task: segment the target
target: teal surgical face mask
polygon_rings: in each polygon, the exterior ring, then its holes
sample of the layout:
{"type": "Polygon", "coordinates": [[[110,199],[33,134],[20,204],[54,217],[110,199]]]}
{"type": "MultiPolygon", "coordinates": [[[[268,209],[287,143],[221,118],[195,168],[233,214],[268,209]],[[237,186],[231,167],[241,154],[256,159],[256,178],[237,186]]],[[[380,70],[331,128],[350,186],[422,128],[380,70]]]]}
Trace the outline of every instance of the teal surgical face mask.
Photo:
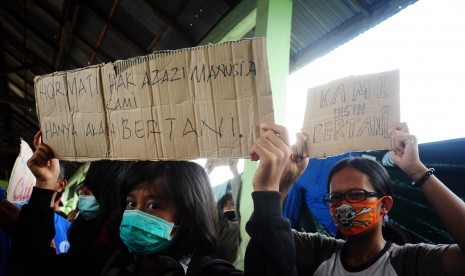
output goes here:
{"type": "Polygon", "coordinates": [[[120,227],[120,236],[130,252],[139,255],[145,255],[157,253],[167,248],[171,244],[172,240],[171,232],[174,226],[174,224],[152,215],[138,210],[125,210],[120,227]]]}
{"type": "Polygon", "coordinates": [[[94,196],[88,195],[79,195],[78,207],[79,211],[79,215],[82,215],[86,220],[90,220],[91,219],[96,218],[99,210],[99,204],[94,196]]]}

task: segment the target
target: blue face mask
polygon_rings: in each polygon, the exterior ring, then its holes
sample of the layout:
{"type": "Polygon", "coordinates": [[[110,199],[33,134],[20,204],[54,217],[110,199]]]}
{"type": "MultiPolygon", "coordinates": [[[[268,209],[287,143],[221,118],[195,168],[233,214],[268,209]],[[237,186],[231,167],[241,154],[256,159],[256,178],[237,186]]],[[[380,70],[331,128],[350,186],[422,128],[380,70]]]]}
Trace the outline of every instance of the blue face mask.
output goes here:
{"type": "Polygon", "coordinates": [[[91,219],[96,218],[99,210],[99,204],[94,196],[86,195],[79,195],[78,207],[79,211],[79,215],[82,215],[86,220],[90,220],[91,219]]]}
{"type": "Polygon", "coordinates": [[[145,255],[157,253],[167,248],[171,244],[172,240],[171,232],[174,226],[174,224],[152,215],[138,210],[125,210],[120,227],[120,236],[130,252],[139,255],[145,255]]]}

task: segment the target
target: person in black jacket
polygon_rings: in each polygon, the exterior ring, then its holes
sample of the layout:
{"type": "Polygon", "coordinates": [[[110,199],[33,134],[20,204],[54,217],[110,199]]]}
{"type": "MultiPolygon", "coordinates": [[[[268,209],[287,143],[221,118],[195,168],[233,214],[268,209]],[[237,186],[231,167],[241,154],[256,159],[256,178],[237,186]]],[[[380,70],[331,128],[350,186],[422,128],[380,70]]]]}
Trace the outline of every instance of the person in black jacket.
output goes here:
{"type": "Polygon", "coordinates": [[[48,258],[52,254],[48,242],[54,226],[48,215],[50,209],[44,205],[45,197],[38,194],[49,194],[52,181],[58,176],[57,159],[53,158],[52,150],[45,144],[39,144],[40,132],[35,139],[36,151],[27,164],[36,176],[37,183],[30,201],[30,209],[37,208],[41,218],[32,219],[26,211],[20,213],[16,232],[13,239],[12,254],[14,261],[27,267],[35,274],[60,275],[66,271],[66,275],[228,275],[294,275],[295,252],[289,220],[283,219],[280,206],[279,179],[290,156],[287,133],[284,128],[276,125],[262,125],[263,135],[258,138],[251,151],[251,160],[260,160],[253,182],[254,214],[247,224],[247,230],[251,238],[246,251],[244,272],[237,270],[231,263],[218,259],[213,259],[209,256],[215,249],[217,240],[216,225],[216,213],[211,186],[205,170],[197,163],[186,161],[140,161],[131,166],[120,190],[120,203],[115,206],[121,216],[108,223],[109,229],[119,224],[119,234],[125,246],[118,249],[113,252],[102,269],[97,266],[91,266],[83,258],[77,258],[71,254],[61,254],[54,258],[48,258]],[[270,191],[265,183],[270,183],[274,189],[270,191]],[[269,136],[277,131],[280,135],[269,136]]]}
{"type": "Polygon", "coordinates": [[[22,207],[17,220],[17,225],[13,233],[10,260],[8,270],[8,275],[35,275],[40,272],[50,275],[60,275],[65,271],[69,271],[73,275],[85,273],[97,276],[113,252],[122,245],[117,229],[109,229],[107,221],[115,214],[114,209],[116,202],[118,188],[122,177],[133,162],[127,161],[111,161],[105,160],[95,161],[91,163],[86,173],[85,180],[78,189],[78,193],[84,193],[93,198],[95,202],[93,207],[81,204],[81,214],[72,222],[67,234],[70,247],[66,253],[57,254],[51,245],[49,239],[55,235],[55,228],[50,224],[51,218],[53,223],[53,210],[47,202],[53,201],[53,192],[50,185],[45,186],[44,182],[50,183],[57,173],[62,174],[62,167],[55,168],[58,159],[50,159],[52,153],[46,145],[37,143],[41,136],[40,132],[36,135],[34,143],[36,150],[33,157],[28,162],[29,167],[36,177],[37,181],[30,198],[29,202],[22,207]],[[38,163],[40,158],[48,158],[51,160],[43,161],[42,168],[38,163]],[[92,216],[84,215],[92,212],[92,216]]]}

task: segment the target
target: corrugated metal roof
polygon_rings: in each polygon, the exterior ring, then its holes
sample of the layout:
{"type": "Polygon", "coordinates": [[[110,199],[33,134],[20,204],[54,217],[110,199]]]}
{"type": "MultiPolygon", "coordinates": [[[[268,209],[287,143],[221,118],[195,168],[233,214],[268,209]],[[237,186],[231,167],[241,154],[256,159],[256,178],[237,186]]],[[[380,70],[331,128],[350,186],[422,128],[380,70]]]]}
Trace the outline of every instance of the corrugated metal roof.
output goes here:
{"type": "MultiPolygon", "coordinates": [[[[2,175],[8,176],[19,149],[19,137],[23,137],[30,145],[38,127],[37,118],[34,108],[34,76],[53,72],[71,69],[143,55],[159,50],[176,49],[197,46],[208,33],[236,7],[243,1],[256,6],[257,0],[110,0],[88,1],[38,0],[32,1],[5,0],[0,2],[0,34],[3,57],[0,62],[2,86],[4,89],[0,91],[0,159],[2,175]]],[[[399,6],[405,7],[415,0],[294,0],[290,55],[292,70],[326,53],[400,10],[399,6]]],[[[255,33],[253,28],[244,36],[251,37],[255,33]]],[[[245,17],[251,10],[247,10],[241,16],[245,17]]]]}

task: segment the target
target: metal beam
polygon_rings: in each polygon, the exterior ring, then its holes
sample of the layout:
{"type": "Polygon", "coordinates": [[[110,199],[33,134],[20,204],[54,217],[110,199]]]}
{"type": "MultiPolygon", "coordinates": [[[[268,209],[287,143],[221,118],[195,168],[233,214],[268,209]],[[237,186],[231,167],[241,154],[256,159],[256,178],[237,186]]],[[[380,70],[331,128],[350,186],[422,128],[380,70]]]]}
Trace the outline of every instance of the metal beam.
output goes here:
{"type": "Polygon", "coordinates": [[[120,28],[114,24],[113,25],[111,20],[119,4],[119,0],[114,0],[113,5],[108,15],[106,17],[98,12],[98,9],[88,7],[88,10],[98,17],[104,21],[100,35],[94,48],[95,50],[91,55],[88,62],[89,65],[93,63],[98,50],[109,28],[114,29],[120,36],[122,38],[126,41],[128,45],[130,45],[135,49],[142,54],[146,54],[147,53],[145,49],[135,43],[133,39],[129,38],[129,35],[127,34],[120,28]]]}
{"type": "MultiPolygon", "coordinates": [[[[105,54],[94,49],[94,45],[93,47],[87,40],[86,41],[83,37],[76,33],[72,34],[88,48],[92,51],[96,51],[98,56],[103,62],[107,62],[114,61],[114,58],[105,54]]],[[[74,45],[80,48],[84,51],[88,51],[89,50],[82,47],[83,46],[79,47],[81,45],[78,44],[74,45]]],[[[83,67],[88,65],[86,64],[84,66],[80,66],[78,67],[83,67]]]]}
{"type": "Polygon", "coordinates": [[[35,109],[35,102],[26,100],[22,98],[16,97],[18,96],[6,95],[0,95],[0,102],[12,105],[15,105],[23,107],[30,109],[35,109]]]}
{"type": "Polygon", "coordinates": [[[101,43],[102,43],[105,36],[111,23],[111,20],[118,6],[119,0],[114,0],[112,7],[107,17],[104,21],[101,32],[100,33],[98,39],[94,48],[95,49],[93,53],[91,55],[89,59],[88,64],[93,64],[96,55],[96,51],[100,48],[101,43]]]}
{"type": "Polygon", "coordinates": [[[12,45],[12,46],[26,55],[28,59],[29,59],[46,73],[50,73],[54,71],[54,69],[41,58],[39,57],[20,42],[18,42],[16,38],[0,27],[0,31],[4,41],[12,45]]]}
{"type": "MultiPolygon", "coordinates": [[[[11,106],[5,104],[0,101],[0,109],[2,112],[0,116],[2,118],[4,127],[3,131],[12,131],[12,125],[11,106]]],[[[0,25],[0,68],[6,68],[5,55],[4,46],[5,42],[5,38],[3,30],[0,25]]],[[[8,79],[6,75],[2,75],[4,76],[0,76],[0,98],[4,97],[8,97],[8,79]]],[[[11,144],[13,140],[10,136],[8,139],[7,137],[7,142],[11,144]]]]}
{"type": "Polygon", "coordinates": [[[168,24],[164,23],[166,24],[163,24],[159,31],[157,33],[147,47],[146,51],[150,51],[159,40],[162,36],[165,31],[167,30],[168,24]]]}
{"type": "Polygon", "coordinates": [[[25,132],[23,136],[25,136],[29,133],[30,133],[33,138],[35,134],[38,129],[39,129],[39,125],[36,113],[31,110],[30,112],[26,112],[22,109],[16,106],[12,106],[11,111],[12,109],[13,119],[12,123],[16,122],[17,121],[20,128],[26,127],[29,131],[30,132],[26,132],[25,132]]]}
{"type": "Polygon", "coordinates": [[[33,64],[28,64],[24,65],[15,67],[7,68],[1,71],[0,72],[0,76],[7,75],[5,74],[15,73],[23,71],[32,69],[37,68],[37,65],[33,64]]]}
{"type": "MultiPolygon", "coordinates": [[[[150,3],[150,1],[144,0],[144,2],[152,8],[152,11],[156,17],[159,17],[166,24],[177,34],[186,41],[190,45],[195,46],[196,42],[190,34],[188,33],[181,27],[176,23],[176,20],[166,15],[165,13],[161,12],[150,3]]],[[[176,15],[180,13],[185,5],[187,1],[183,1],[183,3],[180,3],[179,6],[180,7],[176,13],[175,12],[176,15]]]]}
{"type": "Polygon", "coordinates": [[[198,45],[205,45],[210,43],[214,44],[230,40],[236,40],[241,38],[256,26],[256,18],[257,0],[248,0],[246,1],[242,1],[231,11],[204,36],[201,40],[198,45]]]}
{"type": "MultiPolygon", "coordinates": [[[[187,40],[189,44],[194,46],[195,44],[192,38],[185,33],[184,30],[180,35],[179,31],[179,27],[175,23],[174,25],[171,19],[167,19],[164,15],[162,15],[158,17],[161,17],[164,23],[160,29],[149,44],[147,48],[147,52],[149,52],[160,39],[169,26],[177,33],[182,37],[183,36],[187,36],[187,40]]],[[[183,3],[179,4],[179,7],[175,13],[174,12],[175,17],[179,15],[179,14],[183,9],[186,2],[185,0],[183,3]]],[[[145,3],[151,6],[154,12],[158,12],[148,1],[144,1],[147,2],[145,3]]]]}
{"type": "Polygon", "coordinates": [[[54,62],[53,62],[55,70],[60,70],[60,65],[61,67],[62,60],[65,55],[65,51],[68,45],[70,38],[72,32],[75,26],[76,22],[80,9],[80,5],[73,1],[68,1],[64,3],[71,3],[66,10],[66,12],[63,17],[62,22],[62,26],[61,31],[59,35],[59,47],[57,52],[55,53],[54,62]],[[72,17],[70,22],[68,19],[68,13],[72,12],[72,17]]]}
{"type": "MultiPolygon", "coordinates": [[[[15,89],[19,90],[24,93],[24,95],[28,98],[24,98],[24,100],[29,100],[27,99],[34,100],[35,100],[35,95],[33,91],[33,94],[32,95],[28,93],[27,89],[29,87],[34,91],[34,84],[28,81],[26,81],[26,87],[24,87],[24,91],[22,88],[21,90],[21,85],[14,79],[13,78],[9,78],[8,81],[9,81],[10,91],[12,86],[14,90],[15,89]]],[[[15,94],[17,94],[16,92],[15,94]]]]}

